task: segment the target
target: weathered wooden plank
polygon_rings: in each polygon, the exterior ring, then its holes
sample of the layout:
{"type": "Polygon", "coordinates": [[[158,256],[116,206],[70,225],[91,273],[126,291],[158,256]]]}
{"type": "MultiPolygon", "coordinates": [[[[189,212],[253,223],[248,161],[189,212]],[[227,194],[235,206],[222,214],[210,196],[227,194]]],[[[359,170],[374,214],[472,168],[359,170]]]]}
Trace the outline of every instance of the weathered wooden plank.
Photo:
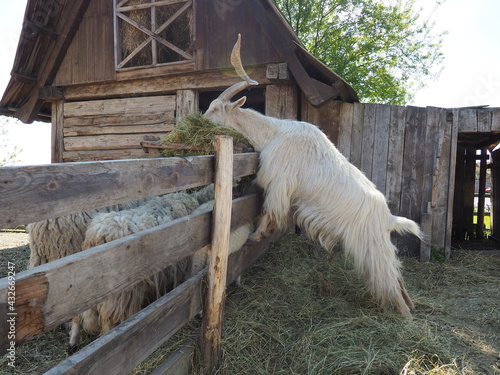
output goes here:
{"type": "MultiPolygon", "coordinates": [[[[209,244],[211,240],[211,211],[207,210],[197,214],[193,214],[147,230],[115,240],[17,274],[16,281],[16,323],[16,343],[21,343],[64,322],[113,294],[117,293],[183,259],[197,250],[209,244]]],[[[233,229],[253,220],[260,213],[262,198],[255,194],[237,199],[233,202],[231,224],[233,229]]],[[[0,300],[6,300],[8,289],[7,277],[0,280],[0,300]]],[[[7,336],[0,337],[0,348],[4,347],[7,336]]]]}
{"type": "MultiPolygon", "coordinates": [[[[201,310],[201,297],[200,286],[204,281],[205,269],[195,276],[136,315],[93,342],[49,371],[48,375],[63,374],[90,374],[103,375],[122,374],[130,371],[192,318],[199,306],[201,310]],[[116,361],[116,356],[123,359],[123,353],[127,353],[127,361],[116,361]]],[[[282,234],[277,232],[255,245],[246,245],[241,249],[229,256],[228,265],[228,284],[232,282],[245,270],[264,254],[270,244],[277,241],[282,234]]]]}
{"type": "Polygon", "coordinates": [[[64,120],[64,127],[90,126],[99,126],[103,127],[107,126],[128,125],[140,125],[171,124],[175,123],[175,108],[165,108],[163,113],[147,113],[135,115],[115,115],[103,116],[81,117],[66,117],[64,120]]]}
{"type": "Polygon", "coordinates": [[[320,118],[323,119],[319,125],[334,145],[338,144],[340,121],[340,107],[343,102],[339,101],[329,101],[323,105],[319,108],[320,112],[320,118]]]}
{"type": "Polygon", "coordinates": [[[101,2],[91,1],[87,10],[84,16],[78,19],[78,30],[73,38],[71,43],[65,51],[65,56],[58,68],[54,81],[56,85],[65,86],[93,82],[115,81],[116,75],[113,42],[114,35],[113,24],[113,2],[101,2]]]}
{"type": "Polygon", "coordinates": [[[219,367],[221,356],[222,327],[225,304],[225,295],[228,259],[231,215],[233,155],[233,141],[231,136],[217,136],[214,141],[215,159],[215,180],[214,185],[215,195],[212,226],[212,240],[207,277],[207,286],[203,308],[203,317],[201,333],[201,351],[204,373],[211,374],[219,367]]]}
{"type": "Polygon", "coordinates": [[[319,117],[319,112],[317,108],[313,107],[311,103],[310,103],[305,95],[301,92],[301,118],[300,120],[308,122],[316,125],[319,126],[318,124],[320,120],[319,117]]]}
{"type": "Polygon", "coordinates": [[[360,168],[371,181],[372,178],[372,172],[374,152],[375,130],[377,104],[370,104],[366,103],[365,106],[363,129],[361,153],[361,161],[360,168]]]}
{"type": "Polygon", "coordinates": [[[402,182],[403,156],[405,132],[406,107],[396,106],[391,106],[391,113],[389,135],[389,143],[387,168],[386,199],[387,199],[389,208],[393,214],[399,214],[400,210],[400,203],[402,191],[402,182]]]}
{"type": "Polygon", "coordinates": [[[492,130],[492,112],[488,110],[480,109],[477,112],[477,122],[478,132],[491,132],[492,130]]]}
{"type": "MultiPolygon", "coordinates": [[[[230,75],[223,71],[197,72],[193,72],[194,68],[194,64],[190,63],[183,63],[177,67],[175,66],[167,66],[155,68],[138,69],[128,72],[121,71],[117,73],[117,81],[75,86],[69,86],[65,88],[65,96],[67,101],[101,98],[107,98],[118,97],[121,95],[147,95],[164,94],[168,93],[173,94],[178,90],[185,89],[222,89],[240,81],[242,79],[230,75]],[[160,76],[159,74],[174,70],[178,70],[183,67],[186,74],[178,74],[167,76],[160,76]]],[[[256,67],[251,74],[253,79],[264,85],[272,83],[266,77],[266,66],[261,67],[256,67]]]]}
{"type": "Polygon", "coordinates": [[[266,85],[265,102],[265,114],[268,116],[286,119],[296,120],[298,115],[298,96],[297,87],[294,85],[266,85]]]}
{"type": "Polygon", "coordinates": [[[459,109],[458,114],[458,132],[478,132],[478,125],[477,114],[478,110],[474,109],[459,109]]]}
{"type": "Polygon", "coordinates": [[[332,143],[336,144],[338,143],[340,116],[340,106],[342,102],[338,101],[330,101],[318,108],[313,106],[303,94],[302,96],[301,108],[302,110],[302,120],[313,124],[319,127],[327,136],[332,143]]]}
{"type": "Polygon", "coordinates": [[[349,160],[350,155],[351,145],[351,141],[353,125],[353,111],[354,105],[351,103],[342,103],[340,109],[339,139],[337,146],[340,152],[349,160]]]}
{"type": "Polygon", "coordinates": [[[160,133],[164,134],[167,132],[172,131],[174,127],[174,122],[169,123],[165,123],[149,125],[140,125],[134,126],[130,125],[122,126],[117,125],[113,126],[106,125],[98,126],[84,126],[64,127],[64,136],[67,137],[84,136],[101,135],[124,134],[135,134],[139,133],[143,134],[160,133]]]}
{"type": "Polygon", "coordinates": [[[458,110],[453,110],[452,114],[451,135],[450,144],[451,142],[450,159],[449,167],[450,169],[449,175],[448,196],[448,207],[446,221],[445,253],[445,258],[449,259],[451,255],[452,226],[453,225],[454,207],[455,181],[456,176],[455,174],[457,162],[458,133],[458,110]]]}
{"type": "Polygon", "coordinates": [[[64,120],[63,116],[64,108],[64,101],[56,101],[52,103],[52,117],[51,140],[51,163],[61,163],[63,160],[64,140],[63,129],[64,120]]]}
{"type": "Polygon", "coordinates": [[[357,103],[353,103],[353,122],[351,140],[350,156],[349,159],[352,164],[359,168],[360,168],[361,164],[362,145],[363,133],[364,114],[365,110],[365,104],[357,103]]]}
{"type": "Polygon", "coordinates": [[[181,347],[169,356],[165,361],[155,368],[155,370],[149,375],[188,375],[191,373],[194,350],[194,344],[193,340],[189,340],[180,346],[181,347]]]}
{"type": "Polygon", "coordinates": [[[135,159],[158,157],[160,155],[154,156],[149,153],[145,153],[143,149],[122,149],[118,150],[99,150],[91,151],[87,150],[83,151],[67,151],[63,152],[63,162],[67,163],[72,162],[84,162],[95,161],[112,160],[135,159]]]}
{"type": "Polygon", "coordinates": [[[114,99],[96,100],[72,102],[65,104],[65,117],[82,117],[95,116],[118,115],[122,116],[133,115],[138,115],[146,113],[163,113],[169,108],[175,108],[177,98],[173,95],[165,95],[163,96],[154,96],[114,99]]]}
{"type": "MultiPolygon", "coordinates": [[[[148,134],[140,133],[142,134],[104,134],[92,136],[87,136],[65,137],[64,142],[65,151],[103,150],[129,149],[138,148],[142,148],[140,143],[145,140],[145,138],[148,134]]],[[[155,135],[161,138],[167,135],[167,133],[155,133],[155,135]]]]}
{"type": "MultiPolygon", "coordinates": [[[[148,66],[141,68],[134,67],[124,68],[120,68],[116,73],[116,81],[132,81],[170,75],[180,75],[192,73],[195,69],[195,61],[191,60],[182,60],[184,61],[172,62],[167,64],[154,66],[148,66]]],[[[161,91],[162,94],[166,92],[170,93],[176,91],[166,90],[161,91]]],[[[136,88],[130,87],[134,93],[136,88]]]]}
{"type": "Polygon", "coordinates": [[[176,114],[177,118],[178,118],[197,112],[199,108],[199,95],[197,90],[178,90],[176,97],[176,114]]]}
{"type": "Polygon", "coordinates": [[[492,119],[491,130],[494,131],[500,131],[500,109],[496,109],[492,111],[492,119]]]}
{"type": "MultiPolygon", "coordinates": [[[[425,108],[407,107],[405,142],[403,157],[402,192],[400,207],[400,214],[418,222],[420,221],[421,217],[422,180],[423,176],[423,163],[420,161],[422,157],[422,151],[421,140],[425,138],[426,127],[425,108]]],[[[414,255],[418,252],[418,241],[412,236],[407,236],[398,240],[398,245],[401,251],[414,255]]]]}
{"type": "MultiPolygon", "coordinates": [[[[0,218],[0,227],[5,228],[20,224],[25,224],[107,206],[209,184],[213,182],[213,155],[183,158],[160,158],[137,160],[78,163],[69,163],[39,166],[5,167],[0,168],[0,173],[2,184],[0,199],[2,214],[0,218]]],[[[258,154],[251,153],[234,155],[235,178],[256,173],[258,162],[258,154]]]]}
{"type": "Polygon", "coordinates": [[[391,108],[390,106],[381,104],[376,107],[376,114],[373,153],[372,167],[372,180],[375,184],[378,190],[382,192],[385,196],[386,192],[387,173],[388,165],[388,154],[389,144],[390,124],[391,108]]]}
{"type": "Polygon", "coordinates": [[[433,179],[438,149],[439,127],[438,129],[439,119],[435,117],[439,114],[430,111],[427,107],[422,123],[426,130],[423,139],[421,140],[423,172],[422,179],[421,211],[423,213],[430,213],[431,206],[428,207],[428,203],[432,201],[433,179]]]}
{"type": "MultiPolygon", "coordinates": [[[[432,218],[430,213],[422,213],[421,218],[421,229],[424,234],[428,238],[432,237],[431,229],[432,231],[432,218]]],[[[420,241],[420,262],[426,262],[430,261],[431,255],[431,244],[427,241],[420,241]]]]}
{"type": "Polygon", "coordinates": [[[427,113],[428,122],[435,122],[437,129],[437,137],[435,145],[436,151],[434,162],[435,162],[432,181],[431,206],[432,223],[431,234],[432,232],[431,244],[438,249],[444,249],[447,229],[448,198],[450,178],[451,144],[451,134],[452,126],[451,122],[447,122],[446,115],[447,110],[439,108],[428,108],[427,113]]]}
{"type": "Polygon", "coordinates": [[[46,375],[80,374],[111,375],[119,375],[129,373],[150,354],[198,314],[202,307],[201,298],[201,291],[206,270],[205,269],[182,284],[106,334],[85,347],[47,372],[46,375]]]}

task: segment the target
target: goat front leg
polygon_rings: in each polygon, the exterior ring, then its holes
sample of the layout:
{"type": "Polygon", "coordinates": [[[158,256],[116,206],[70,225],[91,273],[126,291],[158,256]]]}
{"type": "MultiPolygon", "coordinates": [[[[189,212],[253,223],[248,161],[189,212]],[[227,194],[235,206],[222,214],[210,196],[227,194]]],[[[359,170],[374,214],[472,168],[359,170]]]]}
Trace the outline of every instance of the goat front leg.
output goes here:
{"type": "Polygon", "coordinates": [[[277,227],[276,223],[272,220],[271,216],[268,211],[264,209],[262,217],[261,216],[260,222],[257,228],[248,238],[248,242],[255,243],[260,242],[264,238],[268,237],[275,231],[277,227]]]}

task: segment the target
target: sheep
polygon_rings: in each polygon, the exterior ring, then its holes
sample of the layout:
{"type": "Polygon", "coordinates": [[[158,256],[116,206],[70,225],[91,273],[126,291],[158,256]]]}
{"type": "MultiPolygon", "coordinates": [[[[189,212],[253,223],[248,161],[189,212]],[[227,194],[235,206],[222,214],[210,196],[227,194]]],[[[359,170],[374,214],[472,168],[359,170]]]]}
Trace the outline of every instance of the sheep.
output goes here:
{"type": "MultiPolygon", "coordinates": [[[[213,197],[213,184],[194,193],[179,192],[151,198],[144,200],[140,206],[126,210],[97,214],[91,220],[86,231],[82,246],[83,250],[153,227],[190,214],[202,203],[213,197]]],[[[156,274],[115,295],[109,297],[97,305],[77,316],[72,320],[69,344],[71,351],[78,344],[81,328],[93,334],[104,334],[118,324],[135,314],[148,304],[175,287],[180,283],[186,271],[187,265],[185,261],[178,264],[156,274]]]]}
{"type": "MultiPolygon", "coordinates": [[[[126,290],[111,296],[76,317],[72,321],[69,344],[70,350],[74,350],[79,340],[80,333],[82,328],[88,332],[101,335],[107,332],[142,309],[146,305],[152,302],[181,283],[186,278],[190,277],[206,266],[208,259],[209,246],[199,250],[192,256],[134,285],[126,290]]],[[[192,194],[180,192],[152,198],[139,207],[117,212],[103,213],[96,215],[91,221],[86,232],[82,248],[87,249],[170,221],[183,216],[205,210],[213,209],[214,189],[212,184],[192,194]]],[[[252,229],[251,224],[246,224],[230,233],[230,252],[236,251],[244,245],[252,229]]]]}
{"type": "Polygon", "coordinates": [[[26,229],[29,236],[29,242],[31,251],[30,256],[30,260],[28,268],[33,268],[40,265],[81,251],[82,245],[87,227],[92,218],[101,213],[116,211],[137,207],[146,200],[138,200],[131,202],[107,207],[68,215],[52,219],[49,219],[29,224],[26,229]]]}
{"type": "Polygon", "coordinates": [[[240,56],[241,38],[239,34],[231,55],[231,62],[238,74],[243,80],[226,89],[220,96],[211,103],[205,115],[208,119],[242,133],[260,154],[260,164],[256,182],[263,188],[265,195],[262,219],[255,232],[250,235],[249,241],[257,242],[274,231],[286,227],[290,211],[297,225],[305,230],[309,238],[318,242],[325,250],[330,251],[336,243],[341,243],[346,254],[353,262],[357,274],[365,280],[367,292],[383,307],[395,306],[402,316],[409,319],[414,306],[405,288],[401,271],[401,264],[396,255],[397,249],[391,242],[390,233],[395,231],[401,234],[414,234],[422,240],[424,236],[414,221],[391,214],[384,196],[366,176],[343,156],[326,136],[315,125],[305,122],[268,117],[250,109],[241,108],[247,97],[231,102],[232,97],[249,86],[259,84],[249,78],[242,66],[240,56]]]}
{"type": "MultiPolygon", "coordinates": [[[[29,224],[27,227],[31,252],[29,265],[28,268],[33,268],[40,265],[75,253],[81,251],[83,242],[87,228],[90,222],[96,215],[136,208],[144,204],[152,203],[153,211],[156,202],[159,208],[162,196],[142,199],[130,202],[68,215],[29,224]]],[[[213,183],[193,193],[200,205],[214,198],[214,194],[213,183]]],[[[174,209],[174,218],[188,215],[184,206],[180,205],[177,210],[174,209]]],[[[191,201],[189,211],[195,203],[191,201]]],[[[166,194],[171,198],[175,197],[170,194],[166,194]]]]}

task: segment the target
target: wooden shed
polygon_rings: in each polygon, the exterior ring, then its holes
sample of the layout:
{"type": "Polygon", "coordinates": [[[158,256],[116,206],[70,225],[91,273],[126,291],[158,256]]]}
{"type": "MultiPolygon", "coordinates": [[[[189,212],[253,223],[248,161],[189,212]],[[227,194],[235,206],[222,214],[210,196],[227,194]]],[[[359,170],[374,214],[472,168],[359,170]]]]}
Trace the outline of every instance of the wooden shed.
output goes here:
{"type": "Polygon", "coordinates": [[[248,93],[250,106],[273,116],[297,118],[299,114],[299,95],[304,94],[313,106],[318,106],[329,100],[357,101],[356,93],[345,81],[304,50],[271,0],[250,1],[166,0],[80,0],[70,3],[58,0],[29,0],[12,76],[0,105],[0,113],[13,116],[26,123],[40,118],[53,124],[52,162],[61,162],[148,157],[139,144],[147,136],[160,136],[171,129],[176,117],[206,107],[221,90],[238,81],[229,62],[229,54],[239,32],[243,35],[242,59],[252,77],[260,82],[260,86],[248,93]]]}
{"type": "Polygon", "coordinates": [[[242,34],[242,60],[249,74],[261,84],[245,92],[248,105],[268,115],[308,121],[320,126],[346,157],[369,177],[386,196],[393,214],[406,216],[421,223],[430,241],[422,246],[413,239],[396,239],[403,251],[428,259],[430,246],[449,252],[453,235],[466,237],[473,232],[474,189],[470,181],[475,172],[475,150],[491,149],[500,139],[500,110],[487,108],[455,109],[405,107],[360,103],[352,87],[303,48],[272,0],[75,0],[71,2],[59,0],[28,0],[22,32],[9,84],[0,102],[0,114],[16,117],[24,122],[39,120],[52,122],[52,163],[152,157],[141,148],[141,141],[161,136],[172,128],[176,118],[192,111],[204,110],[221,91],[238,80],[229,64],[229,55],[238,33],[242,34]]]}

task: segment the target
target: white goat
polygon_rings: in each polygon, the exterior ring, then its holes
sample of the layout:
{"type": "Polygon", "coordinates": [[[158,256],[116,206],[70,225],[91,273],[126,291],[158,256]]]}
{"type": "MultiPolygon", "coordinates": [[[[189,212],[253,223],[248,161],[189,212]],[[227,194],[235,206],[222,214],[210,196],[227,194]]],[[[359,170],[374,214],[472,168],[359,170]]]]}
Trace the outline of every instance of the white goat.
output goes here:
{"type": "Polygon", "coordinates": [[[306,231],[309,238],[317,241],[329,252],[337,242],[342,243],[345,252],[352,261],[358,274],[366,280],[367,290],[383,307],[394,305],[403,317],[410,318],[413,304],[404,287],[400,262],[396,256],[397,249],[390,241],[390,232],[411,233],[422,239],[422,234],[417,224],[409,219],[392,215],[389,210],[384,196],[367,177],[347,160],[317,127],[309,123],[268,117],[250,109],[241,108],[245,101],[245,96],[234,102],[229,101],[235,94],[256,83],[244,72],[239,55],[240,39],[239,35],[231,56],[231,62],[244,81],[231,86],[212,102],[205,116],[213,121],[241,132],[260,153],[260,168],[257,175],[257,183],[264,189],[265,195],[262,219],[257,229],[249,238],[253,241],[259,241],[277,228],[282,228],[286,225],[289,212],[293,212],[297,224],[306,231]]]}

